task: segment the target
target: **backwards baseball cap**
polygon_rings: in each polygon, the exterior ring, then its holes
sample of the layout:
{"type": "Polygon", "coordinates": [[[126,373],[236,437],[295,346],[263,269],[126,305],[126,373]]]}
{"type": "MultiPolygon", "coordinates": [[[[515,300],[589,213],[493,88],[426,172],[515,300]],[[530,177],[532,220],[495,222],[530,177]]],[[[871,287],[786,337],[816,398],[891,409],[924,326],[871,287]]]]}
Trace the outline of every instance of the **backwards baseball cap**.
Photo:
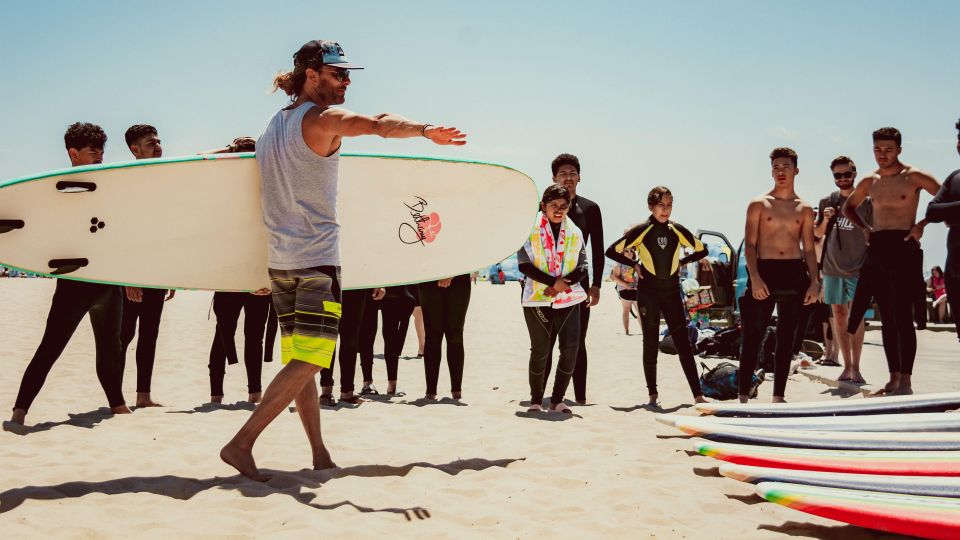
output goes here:
{"type": "Polygon", "coordinates": [[[337,42],[326,40],[313,40],[304,44],[294,56],[294,67],[308,67],[312,68],[324,65],[345,69],[364,69],[363,67],[350,63],[345,56],[342,48],[337,42]]]}

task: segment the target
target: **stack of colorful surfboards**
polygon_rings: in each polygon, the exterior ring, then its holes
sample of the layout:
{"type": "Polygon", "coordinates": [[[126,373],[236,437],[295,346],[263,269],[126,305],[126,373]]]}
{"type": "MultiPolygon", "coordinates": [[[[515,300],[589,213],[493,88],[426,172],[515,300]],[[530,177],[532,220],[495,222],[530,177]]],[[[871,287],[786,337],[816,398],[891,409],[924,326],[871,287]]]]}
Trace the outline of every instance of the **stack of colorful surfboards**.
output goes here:
{"type": "Polygon", "coordinates": [[[726,462],[719,469],[724,476],[756,485],[757,494],[768,500],[807,513],[863,527],[925,538],[960,538],[960,413],[950,411],[960,408],[960,392],[951,393],[791,404],[701,404],[695,408],[705,416],[659,415],[656,420],[699,438],[693,442],[695,452],[726,462]]]}

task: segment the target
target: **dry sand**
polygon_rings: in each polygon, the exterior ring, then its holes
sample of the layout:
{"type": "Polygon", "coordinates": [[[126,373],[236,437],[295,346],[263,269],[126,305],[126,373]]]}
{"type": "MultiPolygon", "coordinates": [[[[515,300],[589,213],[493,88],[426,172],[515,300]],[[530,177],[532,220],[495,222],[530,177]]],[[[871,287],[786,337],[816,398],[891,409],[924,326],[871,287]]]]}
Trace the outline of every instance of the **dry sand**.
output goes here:
{"type": "MultiPolygon", "coordinates": [[[[152,393],[165,407],[136,410],[133,415],[110,416],[95,376],[92,331],[84,321],[45,384],[26,421],[36,428],[26,436],[0,431],[0,526],[4,538],[114,538],[133,535],[145,538],[365,537],[386,536],[433,538],[532,538],[560,533],[571,538],[878,538],[887,536],[797,512],[758,499],[750,486],[717,476],[713,459],[688,455],[690,440],[655,422],[651,412],[639,407],[646,398],[640,359],[641,336],[624,336],[619,318],[620,305],[610,288],[592,314],[588,344],[590,365],[587,406],[574,407],[575,415],[558,422],[559,415],[524,416],[520,402],[529,399],[526,368],[529,343],[514,284],[474,286],[467,323],[464,401],[423,405],[423,364],[414,358],[400,361],[400,387],[407,397],[321,411],[324,436],[340,469],[323,472],[309,471],[310,453],[297,414],[286,412],[266,431],[254,451],[259,464],[273,479],[263,484],[241,478],[218,459],[218,450],[249,416],[242,364],[227,368],[225,406],[208,406],[207,354],[215,323],[207,318],[212,293],[182,291],[164,307],[152,393]]],[[[0,286],[2,313],[0,397],[11,408],[21,376],[40,339],[54,286],[53,279],[1,279],[0,286]]],[[[670,411],[689,406],[691,399],[675,356],[660,355],[660,383],[663,406],[670,411]]],[[[794,375],[786,391],[789,400],[838,399],[833,389],[794,375]]],[[[127,402],[134,402],[135,365],[131,349],[124,385],[127,402]]],[[[411,326],[404,353],[414,355],[417,342],[411,326]]],[[[385,389],[383,361],[375,362],[376,383],[385,389]]],[[[265,385],[280,368],[276,362],[264,366],[265,385]]],[[[440,392],[449,396],[449,380],[443,367],[440,392]]],[[[760,399],[768,400],[772,383],[763,383],[760,399]]]]}

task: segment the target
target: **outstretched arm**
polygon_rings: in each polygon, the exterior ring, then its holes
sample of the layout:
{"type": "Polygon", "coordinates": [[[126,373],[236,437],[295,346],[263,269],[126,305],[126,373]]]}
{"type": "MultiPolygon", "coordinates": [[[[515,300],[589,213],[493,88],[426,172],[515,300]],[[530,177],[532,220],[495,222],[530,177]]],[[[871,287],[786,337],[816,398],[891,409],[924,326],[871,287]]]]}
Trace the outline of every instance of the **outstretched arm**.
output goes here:
{"type": "Polygon", "coordinates": [[[308,122],[306,128],[320,135],[329,136],[352,137],[367,135],[375,135],[385,138],[410,138],[423,136],[440,145],[466,145],[466,135],[455,128],[420,123],[393,113],[384,113],[373,116],[368,116],[337,108],[330,108],[319,114],[314,121],[308,122]]]}

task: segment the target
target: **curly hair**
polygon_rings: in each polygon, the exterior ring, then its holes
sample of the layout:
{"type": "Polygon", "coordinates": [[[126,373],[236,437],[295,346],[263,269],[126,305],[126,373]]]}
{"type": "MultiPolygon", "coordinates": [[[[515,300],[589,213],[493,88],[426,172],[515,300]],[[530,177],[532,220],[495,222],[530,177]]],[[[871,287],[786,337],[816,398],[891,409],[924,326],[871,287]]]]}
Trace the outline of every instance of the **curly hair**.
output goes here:
{"type": "Polygon", "coordinates": [[[90,123],[86,123],[76,122],[68,127],[64,136],[65,145],[68,150],[72,148],[78,150],[88,147],[102,150],[105,146],[108,137],[100,126],[90,123]]]}
{"type": "Polygon", "coordinates": [[[668,196],[672,197],[672,193],[668,187],[662,186],[655,187],[649,192],[647,200],[649,206],[655,206],[662,202],[664,196],[668,196]]]}
{"type": "Polygon", "coordinates": [[[255,152],[256,140],[251,137],[244,136],[235,138],[231,144],[227,147],[230,153],[247,152],[255,152]]]}
{"type": "Polygon", "coordinates": [[[148,136],[156,136],[158,133],[155,127],[147,124],[139,124],[129,127],[125,133],[125,141],[128,147],[134,144],[142,138],[148,136]]]}
{"type": "Polygon", "coordinates": [[[553,200],[562,199],[566,200],[569,203],[571,199],[569,192],[563,185],[557,184],[552,184],[546,188],[541,199],[541,203],[545,205],[553,200]]]}
{"type": "Polygon", "coordinates": [[[579,159],[574,155],[566,153],[563,153],[554,158],[551,164],[552,175],[556,176],[560,168],[565,165],[573,165],[579,176],[581,169],[579,159]]]}
{"type": "Polygon", "coordinates": [[[874,142],[886,140],[890,140],[894,141],[897,147],[901,147],[902,137],[900,131],[893,127],[883,127],[873,132],[872,139],[874,142]]]}
{"type": "Polygon", "coordinates": [[[855,171],[856,170],[856,166],[852,159],[844,155],[840,155],[832,160],[830,167],[831,171],[835,167],[839,165],[845,165],[849,164],[851,168],[855,171]]]}
{"type": "Polygon", "coordinates": [[[774,159],[781,158],[790,158],[795,168],[798,164],[798,156],[796,152],[792,149],[787,147],[778,147],[773,150],[770,155],[771,163],[774,159]]]}
{"type": "Polygon", "coordinates": [[[306,79],[306,67],[298,66],[292,71],[279,71],[273,80],[271,93],[281,90],[292,99],[296,99],[302,92],[306,79]]]}

